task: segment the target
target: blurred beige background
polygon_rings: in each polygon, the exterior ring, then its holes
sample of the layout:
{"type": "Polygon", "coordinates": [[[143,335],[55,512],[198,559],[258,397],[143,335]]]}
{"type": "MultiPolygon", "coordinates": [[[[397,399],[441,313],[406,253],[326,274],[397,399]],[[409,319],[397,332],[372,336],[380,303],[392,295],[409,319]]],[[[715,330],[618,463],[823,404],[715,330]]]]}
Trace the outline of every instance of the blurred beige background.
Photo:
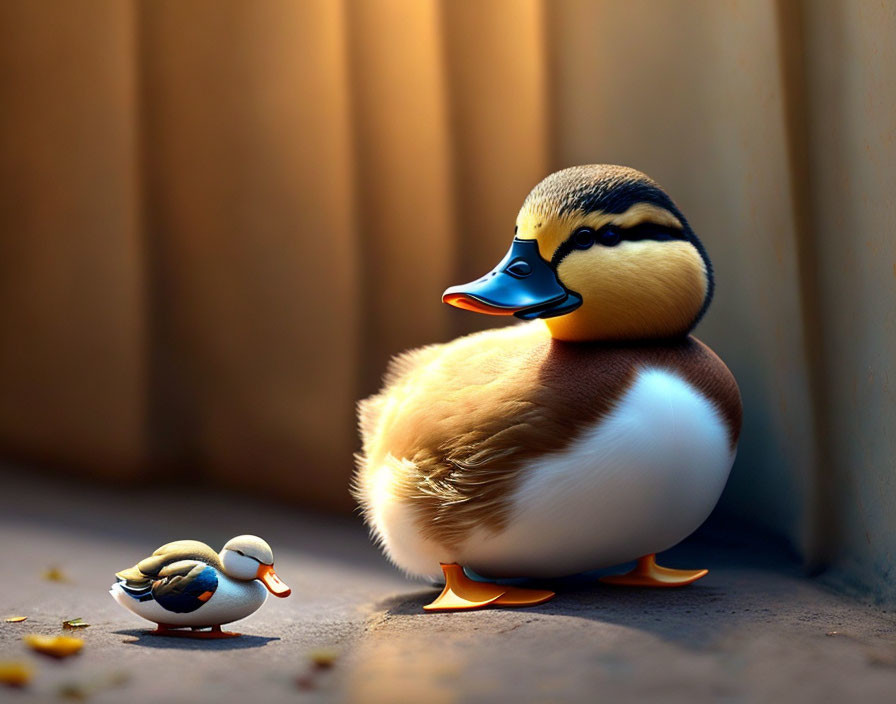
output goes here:
{"type": "Polygon", "coordinates": [[[578,163],[619,162],[646,171],[666,187],[701,236],[717,269],[718,296],[698,332],[728,362],[742,386],[746,415],[740,454],[720,510],[786,535],[811,567],[833,566],[835,575],[880,595],[896,596],[888,580],[896,548],[896,385],[896,223],[896,7],[868,0],[743,1],[427,0],[109,0],[19,1],[0,4],[0,452],[27,473],[38,467],[139,485],[204,481],[329,509],[348,510],[355,400],[373,391],[390,354],[495,323],[439,303],[443,288],[487,271],[508,247],[516,212],[529,189],[551,170],[578,163]]]}

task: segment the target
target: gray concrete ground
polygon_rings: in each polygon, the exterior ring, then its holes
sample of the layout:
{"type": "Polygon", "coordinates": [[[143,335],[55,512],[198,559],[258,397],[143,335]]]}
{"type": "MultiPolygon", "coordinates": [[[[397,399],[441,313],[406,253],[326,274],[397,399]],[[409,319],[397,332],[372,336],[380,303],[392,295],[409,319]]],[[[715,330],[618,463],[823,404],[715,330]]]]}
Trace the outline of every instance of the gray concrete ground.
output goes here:
{"type": "Polygon", "coordinates": [[[378,554],[357,522],[317,516],[246,499],[221,498],[191,491],[175,496],[134,489],[77,488],[54,481],[5,475],[0,532],[0,616],[27,615],[26,623],[0,623],[0,660],[26,660],[36,667],[31,685],[20,691],[0,687],[0,700],[13,702],[58,701],[66,693],[98,702],[391,702],[734,701],[892,701],[896,696],[896,629],[891,615],[844,598],[805,578],[780,549],[725,531],[708,532],[663,556],[672,566],[711,568],[709,577],[683,590],[630,590],[601,586],[591,576],[562,581],[555,601],[531,609],[424,615],[420,608],[436,593],[432,588],[405,579],[378,554]],[[228,642],[167,639],[144,635],[147,624],[119,607],[106,592],[114,574],[167,540],[192,537],[220,546],[232,534],[257,533],[273,544],[279,574],[294,590],[287,600],[270,600],[259,612],[234,627],[246,635],[228,642]],[[59,662],[28,652],[21,639],[25,633],[59,634],[62,620],[80,616],[92,625],[80,634],[87,642],[81,654],[59,662]],[[316,669],[309,659],[322,648],[339,653],[331,669],[316,669]],[[42,574],[55,565],[69,577],[67,582],[48,581],[42,574]]]}

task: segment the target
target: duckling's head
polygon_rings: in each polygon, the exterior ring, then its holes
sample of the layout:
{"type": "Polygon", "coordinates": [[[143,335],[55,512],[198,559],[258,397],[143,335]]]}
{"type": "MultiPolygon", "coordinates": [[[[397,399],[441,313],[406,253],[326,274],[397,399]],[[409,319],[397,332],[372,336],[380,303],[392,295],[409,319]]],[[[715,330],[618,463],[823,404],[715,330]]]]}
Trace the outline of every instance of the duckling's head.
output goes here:
{"type": "Polygon", "coordinates": [[[588,165],[564,169],[548,176],[531,191],[518,214],[513,242],[506,256],[493,271],[475,282],[446,289],[442,301],[461,308],[494,315],[514,315],[523,319],[543,318],[554,338],[571,341],[600,340],[632,340],[684,336],[695,326],[709,305],[713,291],[712,267],[706,251],[668,195],[648,176],[631,168],[608,165],[588,165]]]}
{"type": "Polygon", "coordinates": [[[279,597],[287,597],[291,592],[290,588],[278,578],[273,568],[273,553],[267,542],[257,536],[249,535],[240,535],[228,541],[220,553],[224,572],[231,578],[245,581],[260,580],[271,593],[279,597]]]}

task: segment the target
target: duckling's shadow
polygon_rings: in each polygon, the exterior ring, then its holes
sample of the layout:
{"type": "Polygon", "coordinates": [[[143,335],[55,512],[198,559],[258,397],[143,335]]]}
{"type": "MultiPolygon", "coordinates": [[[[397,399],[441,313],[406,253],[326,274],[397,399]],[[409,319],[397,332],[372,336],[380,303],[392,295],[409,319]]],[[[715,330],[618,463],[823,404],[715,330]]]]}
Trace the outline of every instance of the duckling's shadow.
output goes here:
{"type": "Polygon", "coordinates": [[[243,634],[238,637],[222,639],[196,639],[160,636],[143,629],[128,629],[114,632],[118,635],[127,636],[132,636],[136,638],[123,640],[122,643],[154,649],[221,651],[242,650],[262,647],[272,641],[280,640],[279,637],[248,635],[243,634]]]}

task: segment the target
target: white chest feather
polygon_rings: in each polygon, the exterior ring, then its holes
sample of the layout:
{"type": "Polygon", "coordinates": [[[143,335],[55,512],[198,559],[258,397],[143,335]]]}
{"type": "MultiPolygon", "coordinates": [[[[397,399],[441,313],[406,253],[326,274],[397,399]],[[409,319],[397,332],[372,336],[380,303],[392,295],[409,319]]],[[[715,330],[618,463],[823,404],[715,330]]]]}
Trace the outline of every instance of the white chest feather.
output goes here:
{"type": "Polygon", "coordinates": [[[677,375],[662,369],[645,369],[639,375],[611,413],[581,435],[563,451],[547,456],[527,466],[514,493],[512,518],[503,532],[474,531],[454,558],[481,573],[496,576],[559,576],[614,565],[671,547],[689,535],[709,516],[724,487],[734,458],[723,419],[712,403],[677,375]]]}

